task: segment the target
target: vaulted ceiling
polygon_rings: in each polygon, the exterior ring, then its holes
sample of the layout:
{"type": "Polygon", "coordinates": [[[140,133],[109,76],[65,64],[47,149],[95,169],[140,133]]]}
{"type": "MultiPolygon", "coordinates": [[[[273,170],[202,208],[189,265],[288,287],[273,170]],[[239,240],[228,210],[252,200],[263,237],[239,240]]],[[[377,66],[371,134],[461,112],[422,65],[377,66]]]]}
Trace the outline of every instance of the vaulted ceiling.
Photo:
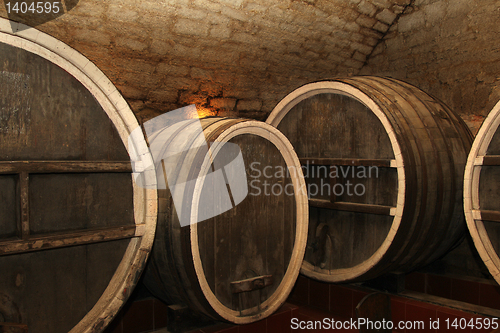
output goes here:
{"type": "MultiPolygon", "coordinates": [[[[284,92],[284,87],[296,86],[317,79],[358,73],[373,52],[374,48],[409,4],[410,0],[151,0],[81,0],[77,2],[67,0],[65,8],[68,13],[36,27],[72,46],[91,59],[115,83],[138,113],[142,110],[153,114],[187,104],[194,103],[212,113],[231,114],[238,110],[258,118],[272,109],[284,92]]],[[[22,17],[12,16],[14,20],[23,21],[22,17]]],[[[6,9],[2,8],[2,16],[7,17],[6,9]]]]}
{"type": "MultiPolygon", "coordinates": [[[[495,32],[498,4],[493,0],[485,0],[480,3],[465,0],[63,0],[65,14],[42,23],[10,14],[11,19],[30,24],[77,49],[97,65],[121,91],[141,121],[194,102],[202,113],[265,119],[274,106],[290,91],[308,82],[340,76],[370,73],[389,75],[407,80],[438,95],[460,113],[485,114],[485,106],[491,105],[495,99],[496,40],[500,38],[495,32]],[[476,75],[489,72],[488,78],[477,82],[476,75]],[[472,65],[479,68],[465,73],[472,65]],[[473,58],[481,61],[472,64],[473,58]]],[[[0,16],[9,17],[4,6],[0,6],[0,16]]]]}

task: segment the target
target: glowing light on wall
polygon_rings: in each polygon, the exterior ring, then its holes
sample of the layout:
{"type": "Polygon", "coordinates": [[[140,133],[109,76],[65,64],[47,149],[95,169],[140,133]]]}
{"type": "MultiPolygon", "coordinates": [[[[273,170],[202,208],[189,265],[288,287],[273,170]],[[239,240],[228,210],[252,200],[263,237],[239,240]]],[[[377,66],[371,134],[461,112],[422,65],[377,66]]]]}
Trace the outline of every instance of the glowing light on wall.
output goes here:
{"type": "Polygon", "coordinates": [[[202,118],[210,116],[214,116],[216,115],[216,111],[203,107],[197,105],[196,108],[197,113],[194,118],[202,118]]]}

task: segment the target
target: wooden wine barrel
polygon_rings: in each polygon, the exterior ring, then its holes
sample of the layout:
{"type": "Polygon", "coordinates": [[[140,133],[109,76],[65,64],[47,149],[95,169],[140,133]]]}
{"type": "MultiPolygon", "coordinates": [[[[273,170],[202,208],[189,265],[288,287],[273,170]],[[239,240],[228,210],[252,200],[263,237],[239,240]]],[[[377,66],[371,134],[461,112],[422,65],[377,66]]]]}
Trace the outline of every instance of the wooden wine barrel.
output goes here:
{"type": "Polygon", "coordinates": [[[375,77],[352,77],[308,84],[297,89],[284,98],[271,113],[267,122],[276,127],[290,140],[302,163],[309,192],[310,217],[308,242],[302,272],[313,278],[331,282],[367,280],[392,271],[408,271],[431,262],[449,251],[463,236],[465,228],[461,203],[463,171],[472,136],[465,124],[444,104],[415,87],[394,79],[375,77]]]}
{"type": "Polygon", "coordinates": [[[156,222],[156,191],[139,187],[134,184],[129,153],[146,157],[149,153],[144,136],[128,137],[139,124],[118,91],[99,69],[77,51],[49,36],[32,28],[13,34],[9,20],[0,19],[0,50],[2,69],[0,73],[0,319],[0,331],[7,332],[23,330],[36,333],[101,332],[126,301],[141,274],[152,245],[156,222]]]}
{"type": "MultiPolygon", "coordinates": [[[[307,222],[308,210],[306,192],[302,190],[305,186],[298,159],[287,139],[273,127],[262,122],[239,119],[217,118],[205,118],[180,126],[171,138],[157,146],[166,148],[173,147],[180,152],[173,160],[163,163],[174,167],[167,178],[169,189],[159,190],[159,210],[157,231],[151,257],[145,272],[144,283],[153,294],[168,304],[183,304],[198,312],[218,320],[224,320],[239,324],[252,322],[269,316],[284,303],[298,276],[303,258],[307,237],[307,222]],[[172,186],[187,181],[183,190],[184,206],[180,205],[173,199],[172,186]],[[241,160],[230,153],[228,147],[237,147],[241,160]],[[199,145],[205,141],[210,143],[210,152],[199,145]],[[189,126],[201,126],[200,132],[193,132],[189,126]],[[240,171],[226,168],[235,162],[240,171]],[[217,185],[216,172],[221,172],[219,180],[223,187],[217,185]],[[179,222],[190,216],[187,224],[179,222]]],[[[148,135],[148,139],[152,147],[156,145],[155,138],[162,135],[158,133],[153,139],[148,135]]]]}
{"type": "Polygon", "coordinates": [[[496,281],[500,284],[500,188],[499,184],[500,174],[500,102],[498,102],[484,121],[475,138],[466,165],[464,179],[464,207],[467,224],[475,245],[483,261],[496,281]]]}

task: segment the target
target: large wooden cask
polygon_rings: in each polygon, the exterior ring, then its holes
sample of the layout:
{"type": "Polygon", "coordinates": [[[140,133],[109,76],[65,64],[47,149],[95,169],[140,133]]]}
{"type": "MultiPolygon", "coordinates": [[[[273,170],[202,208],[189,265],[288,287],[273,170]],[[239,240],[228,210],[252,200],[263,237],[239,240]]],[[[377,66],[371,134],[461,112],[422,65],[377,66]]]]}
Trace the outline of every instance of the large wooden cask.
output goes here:
{"type": "Polygon", "coordinates": [[[133,179],[130,158],[132,152],[136,160],[149,154],[144,136],[128,137],[138,125],[133,114],[117,90],[101,71],[83,56],[63,43],[33,28],[12,34],[10,21],[0,19],[0,258],[0,332],[64,333],[101,332],[125,302],[140,277],[153,242],[156,222],[156,191],[136,186],[133,179]]]}
{"type": "Polygon", "coordinates": [[[465,124],[444,104],[414,86],[393,79],[376,77],[353,77],[308,84],[297,89],[284,98],[271,113],[267,122],[276,127],[291,141],[304,167],[304,174],[308,183],[310,212],[309,237],[302,272],[306,275],[320,280],[334,282],[367,280],[392,271],[408,271],[429,263],[438,258],[454,247],[464,234],[465,226],[461,204],[463,170],[471,142],[471,135],[465,124]]]}
{"type": "Polygon", "coordinates": [[[158,183],[166,181],[160,177],[162,172],[167,174],[168,189],[158,190],[159,200],[158,224],[152,253],[143,281],[153,294],[169,304],[183,304],[216,320],[224,320],[239,324],[252,322],[269,316],[284,303],[298,276],[302,262],[307,238],[308,207],[304,181],[298,159],[287,139],[273,127],[262,122],[240,119],[218,118],[205,118],[192,122],[186,121],[165,137],[160,129],[148,137],[154,157],[157,151],[173,148],[177,153],[159,164],[158,183]],[[179,199],[178,184],[184,184],[179,199]],[[193,131],[193,126],[201,129],[193,131]]]}
{"type": "Polygon", "coordinates": [[[483,261],[496,281],[500,284],[500,166],[500,102],[498,102],[484,121],[475,138],[467,161],[464,178],[464,207],[467,224],[475,245],[483,261]]]}

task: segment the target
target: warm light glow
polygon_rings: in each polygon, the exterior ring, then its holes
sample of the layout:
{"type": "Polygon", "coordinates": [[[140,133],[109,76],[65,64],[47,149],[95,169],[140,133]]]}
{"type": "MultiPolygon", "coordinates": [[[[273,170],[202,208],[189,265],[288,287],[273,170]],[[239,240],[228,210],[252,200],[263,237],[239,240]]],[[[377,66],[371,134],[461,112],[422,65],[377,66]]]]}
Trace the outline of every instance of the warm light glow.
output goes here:
{"type": "Polygon", "coordinates": [[[216,115],[216,112],[210,109],[204,107],[198,106],[196,106],[197,112],[197,117],[200,118],[209,117],[207,116],[212,116],[216,115]]]}

